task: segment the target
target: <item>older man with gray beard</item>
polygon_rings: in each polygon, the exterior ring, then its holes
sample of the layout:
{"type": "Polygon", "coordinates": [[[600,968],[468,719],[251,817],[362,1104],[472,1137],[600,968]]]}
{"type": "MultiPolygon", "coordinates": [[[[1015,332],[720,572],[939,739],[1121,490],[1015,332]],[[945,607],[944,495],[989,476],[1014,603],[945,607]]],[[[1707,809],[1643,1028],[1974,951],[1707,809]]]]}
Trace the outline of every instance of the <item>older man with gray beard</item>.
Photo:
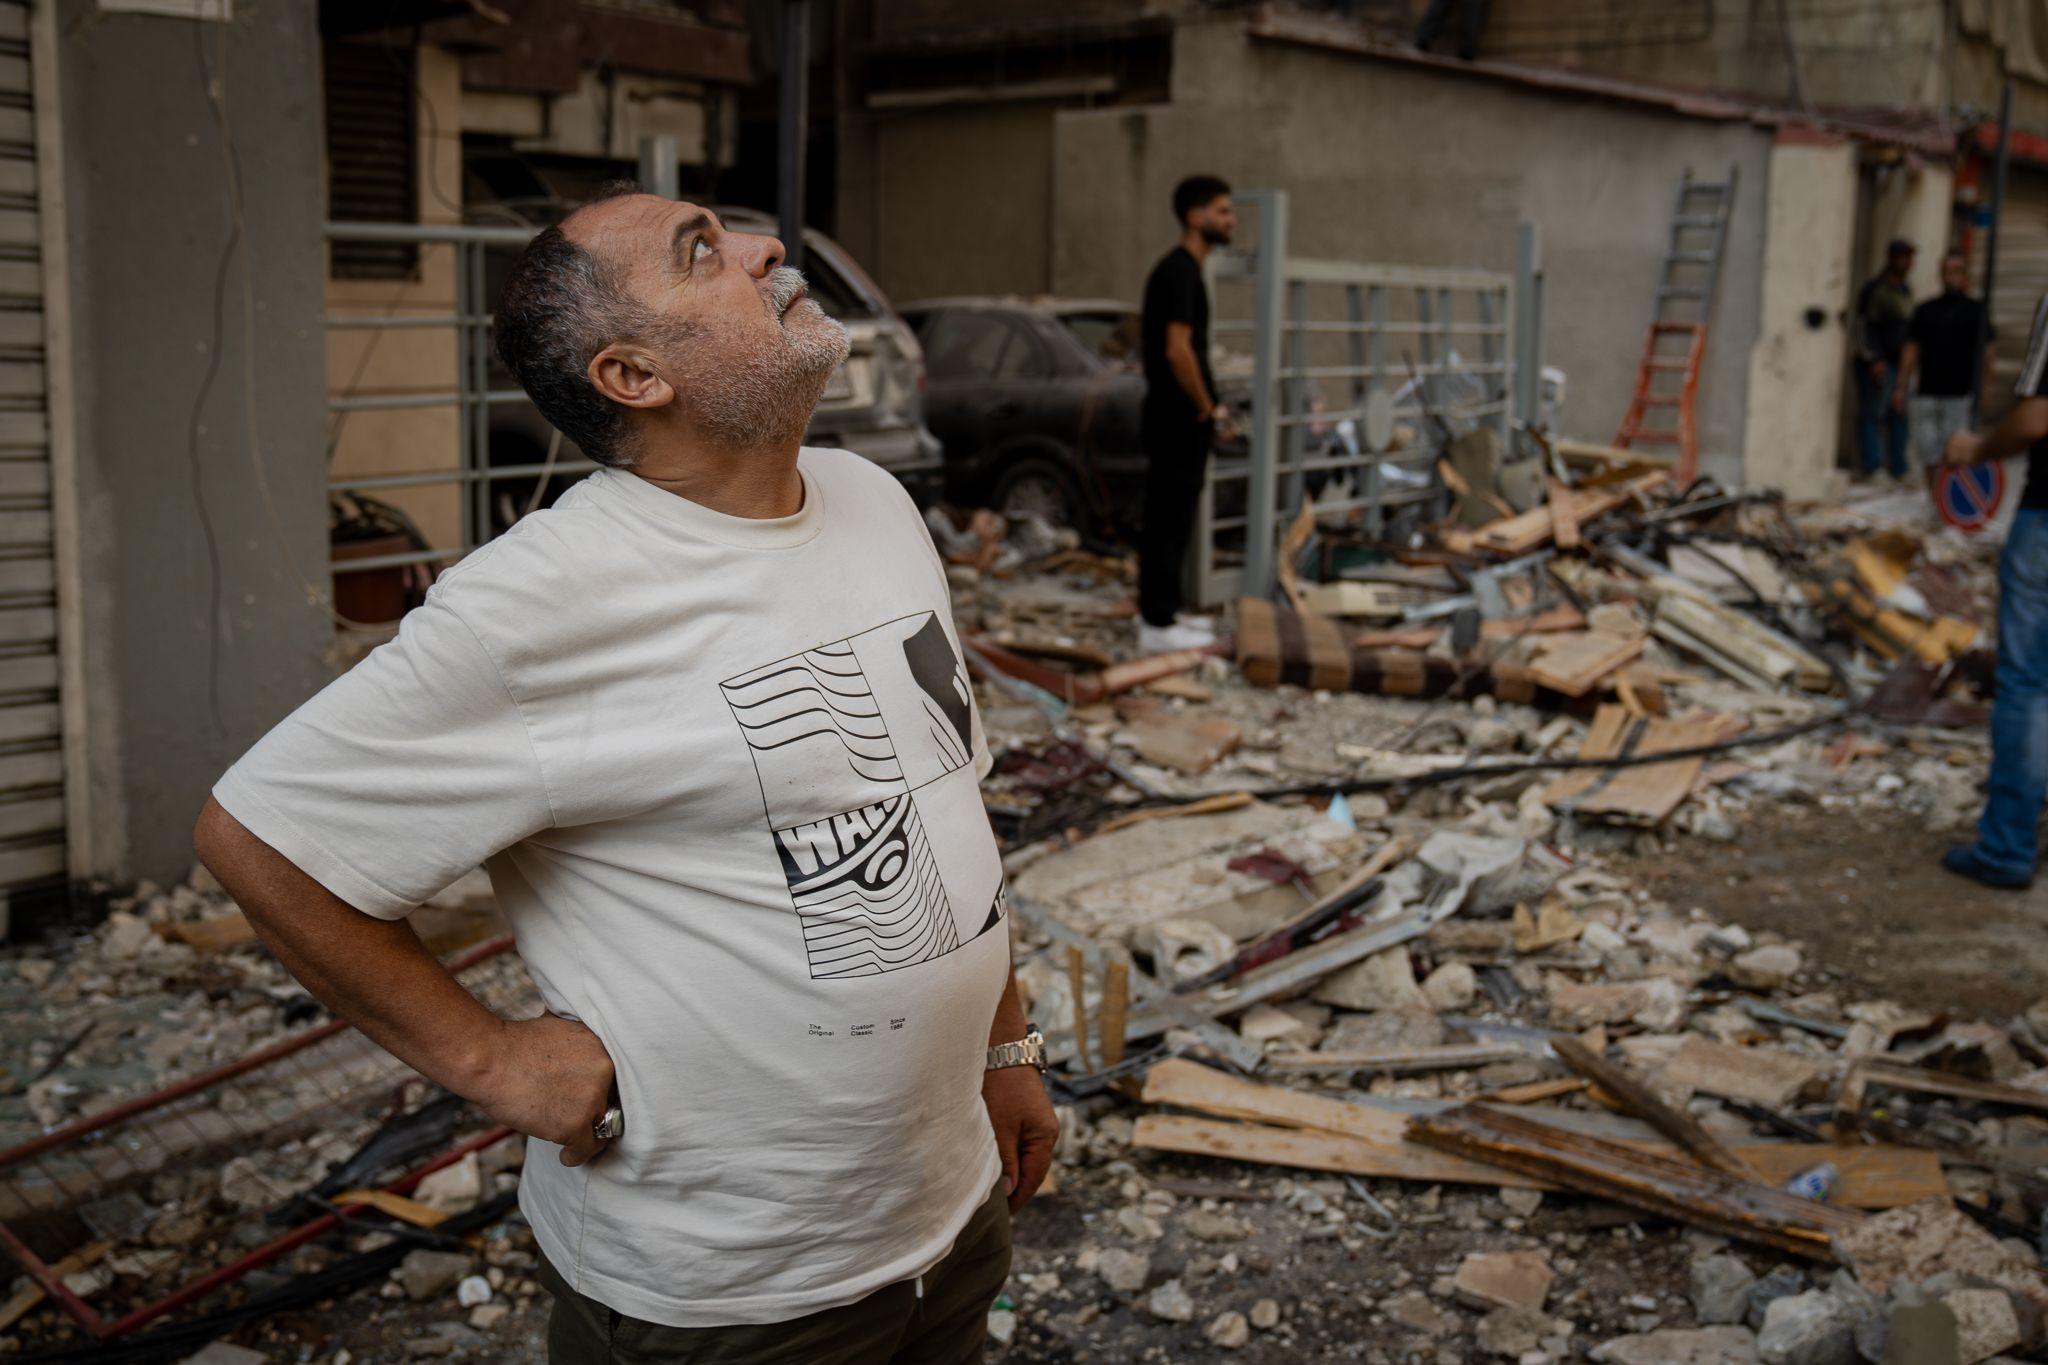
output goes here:
{"type": "Polygon", "coordinates": [[[946,576],[912,503],[888,474],[848,452],[800,447],[811,409],[848,344],[770,238],[731,232],[697,206],[626,192],[589,204],[535,240],[510,274],[497,318],[500,351],[539,409],[604,468],[445,574],[397,635],[269,733],[219,781],[197,827],[198,849],[269,945],[315,996],[427,1076],[530,1137],[521,1197],[553,1295],[551,1362],[956,1362],[980,1358],[986,1311],[1008,1272],[1009,1218],[1043,1179],[1057,1127],[1041,1084],[1042,1041],[1024,1019],[1012,986],[1001,865],[977,787],[991,762],[951,622],[946,576]],[[530,1021],[498,1020],[446,973],[403,923],[411,909],[481,861],[548,1010],[530,1021]]]}

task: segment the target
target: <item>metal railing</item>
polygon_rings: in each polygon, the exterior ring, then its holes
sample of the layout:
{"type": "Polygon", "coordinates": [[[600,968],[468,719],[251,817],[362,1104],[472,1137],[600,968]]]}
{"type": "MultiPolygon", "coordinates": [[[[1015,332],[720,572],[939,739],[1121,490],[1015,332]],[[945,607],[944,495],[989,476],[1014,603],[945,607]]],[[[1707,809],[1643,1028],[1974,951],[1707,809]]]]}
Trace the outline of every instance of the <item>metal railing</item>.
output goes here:
{"type": "MultiPolygon", "coordinates": [[[[1273,588],[1280,538],[1311,492],[1319,515],[1354,515],[1368,536],[1379,537],[1395,510],[1445,497],[1434,467],[1442,448],[1435,426],[1493,428],[1504,459],[1513,451],[1516,424],[1534,415],[1539,282],[1532,230],[1525,227],[1518,273],[1303,259],[1289,254],[1287,192],[1253,191],[1235,196],[1258,224],[1251,250],[1213,253],[1208,262],[1214,340],[1247,337],[1251,345],[1245,462],[1212,461],[1197,515],[1190,570],[1194,600],[1211,607],[1238,595],[1266,596],[1273,588]]],[[[1228,354],[1214,365],[1226,396],[1233,387],[1228,354]]]]}
{"type": "Polygon", "coordinates": [[[329,414],[454,407],[457,421],[456,468],[329,479],[329,493],[453,485],[464,488],[461,540],[457,545],[330,561],[331,572],[339,574],[455,560],[490,538],[492,489],[497,482],[586,472],[597,467],[586,459],[493,466],[490,459],[490,412],[495,406],[529,402],[522,390],[491,388],[491,305],[486,286],[485,255],[491,249],[519,249],[539,230],[519,227],[335,222],[324,226],[327,241],[394,243],[447,248],[453,252],[454,311],[443,314],[330,315],[325,320],[328,330],[449,330],[453,333],[456,379],[454,389],[392,394],[329,394],[329,414]]]}

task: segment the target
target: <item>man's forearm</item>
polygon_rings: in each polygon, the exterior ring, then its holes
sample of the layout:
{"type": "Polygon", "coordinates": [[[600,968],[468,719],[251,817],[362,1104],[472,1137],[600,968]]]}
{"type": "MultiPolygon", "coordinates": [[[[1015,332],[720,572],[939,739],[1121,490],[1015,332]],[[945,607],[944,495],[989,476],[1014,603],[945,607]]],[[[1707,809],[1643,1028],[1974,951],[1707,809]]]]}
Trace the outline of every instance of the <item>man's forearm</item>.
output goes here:
{"type": "Polygon", "coordinates": [[[991,1027],[989,1041],[991,1046],[1019,1041],[1025,1037],[1029,1024],[1018,997],[1014,972],[1006,970],[1004,987],[999,997],[991,1027]]]}
{"type": "Polygon", "coordinates": [[[1169,350],[1168,359],[1174,375],[1199,417],[1207,418],[1214,408],[1214,404],[1203,381],[1199,363],[1191,347],[1177,347],[1169,350]]]}
{"type": "Polygon", "coordinates": [[[1985,437],[1975,457],[1978,462],[2001,460],[2021,453],[2048,436],[2048,398],[2030,398],[2017,405],[1991,434],[1985,437]]]}
{"type": "Polygon", "coordinates": [[[194,837],[201,859],[242,909],[263,942],[317,999],[401,1060],[449,1090],[473,1098],[498,1052],[495,1039],[502,1024],[430,955],[407,924],[374,918],[348,905],[246,829],[210,798],[194,837]]]}

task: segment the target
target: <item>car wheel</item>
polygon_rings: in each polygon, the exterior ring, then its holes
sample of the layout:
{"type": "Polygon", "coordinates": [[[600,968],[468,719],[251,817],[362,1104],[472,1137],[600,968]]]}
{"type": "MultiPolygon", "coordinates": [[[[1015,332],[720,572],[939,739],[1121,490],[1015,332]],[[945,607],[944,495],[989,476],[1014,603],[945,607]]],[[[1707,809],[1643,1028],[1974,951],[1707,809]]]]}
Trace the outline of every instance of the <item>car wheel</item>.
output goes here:
{"type": "Polygon", "coordinates": [[[1051,460],[1033,457],[1017,461],[1007,466],[995,481],[990,500],[993,507],[1006,516],[1038,515],[1057,526],[1079,528],[1085,512],[1078,489],[1069,473],[1051,460]]]}

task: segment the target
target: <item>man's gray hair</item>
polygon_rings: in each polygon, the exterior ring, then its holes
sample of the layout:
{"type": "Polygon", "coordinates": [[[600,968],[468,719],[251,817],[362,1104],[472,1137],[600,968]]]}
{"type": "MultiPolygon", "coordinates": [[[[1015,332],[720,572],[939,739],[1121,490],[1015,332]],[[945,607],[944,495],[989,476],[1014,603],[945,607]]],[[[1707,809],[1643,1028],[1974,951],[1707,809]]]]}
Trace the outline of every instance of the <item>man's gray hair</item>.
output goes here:
{"type": "MultiPolygon", "coordinates": [[[[537,235],[510,268],[494,319],[497,352],[542,415],[596,463],[625,468],[634,460],[624,408],[598,392],[589,379],[588,364],[605,346],[645,331],[644,311],[625,294],[614,265],[575,243],[556,225],[537,235]]],[[[632,181],[605,184],[593,202],[641,192],[632,181]]]]}

